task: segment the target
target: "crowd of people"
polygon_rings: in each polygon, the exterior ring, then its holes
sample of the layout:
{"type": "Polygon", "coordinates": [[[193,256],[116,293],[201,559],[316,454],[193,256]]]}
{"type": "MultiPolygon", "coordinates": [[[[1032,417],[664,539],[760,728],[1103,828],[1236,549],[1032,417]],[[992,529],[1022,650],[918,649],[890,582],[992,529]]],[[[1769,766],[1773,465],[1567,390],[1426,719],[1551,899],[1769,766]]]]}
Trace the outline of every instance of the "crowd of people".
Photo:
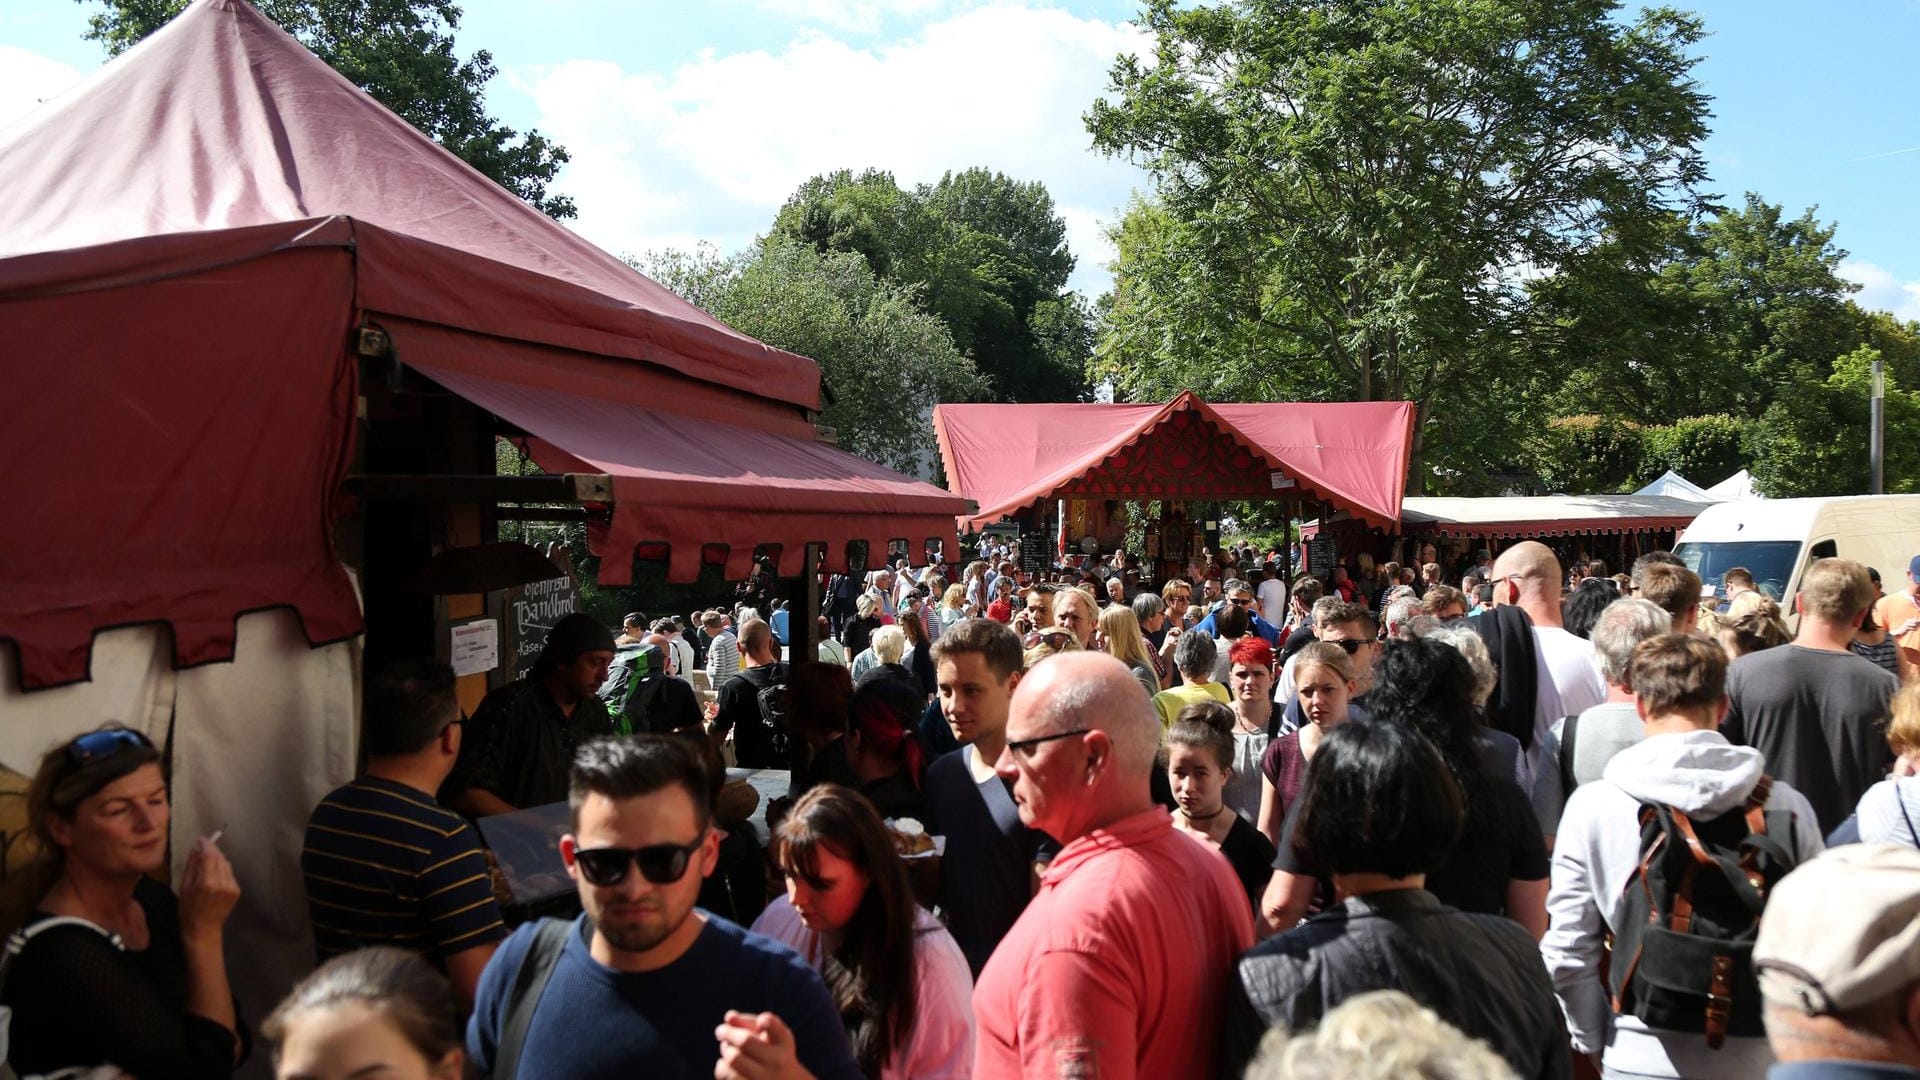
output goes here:
{"type": "MultiPolygon", "coordinates": [[[[534,668],[463,715],[451,668],[427,658],[388,665],[364,686],[364,773],[313,808],[301,857],[319,964],[256,1029],[282,1078],[667,1077],[1811,1077],[1920,1076],[1920,682],[1920,556],[1891,597],[1863,565],[1829,557],[1806,568],[1791,612],[1733,570],[1711,592],[1678,558],[1655,552],[1620,574],[1521,542],[1501,551],[1352,566],[1284,581],[1280,561],[1229,551],[1153,588],[1129,556],[1031,578],[994,544],[953,576],[905,564],[827,582],[820,613],[784,610],[762,584],[753,602],[680,620],[631,614],[618,634],[583,614],[560,620],[534,668]],[[567,812],[558,850],[579,915],[533,919],[505,904],[474,818],[562,802],[567,812]],[[729,767],[787,770],[788,788],[765,806],[729,767]],[[793,618],[817,618],[817,635],[792,635],[793,618]]],[[[94,1066],[142,1080],[227,1075],[255,1049],[230,988],[221,930],[239,892],[216,835],[199,838],[170,888],[166,754],[138,732],[108,725],[51,749],[34,778],[28,814],[43,854],[32,913],[10,943],[0,998],[12,1012],[10,1062],[23,1077],[94,1066]]]]}

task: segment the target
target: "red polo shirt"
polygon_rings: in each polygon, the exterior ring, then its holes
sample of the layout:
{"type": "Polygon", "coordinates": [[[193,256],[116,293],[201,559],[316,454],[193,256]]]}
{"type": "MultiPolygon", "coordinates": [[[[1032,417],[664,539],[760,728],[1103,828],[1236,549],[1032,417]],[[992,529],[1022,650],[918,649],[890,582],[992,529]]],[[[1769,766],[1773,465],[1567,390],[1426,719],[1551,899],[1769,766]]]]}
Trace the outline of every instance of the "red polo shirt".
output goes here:
{"type": "Polygon", "coordinates": [[[1212,1076],[1215,1072],[1223,996],[1234,961],[1254,940],[1245,892],[1223,855],[1202,841],[1174,829],[1168,811],[1157,806],[1070,842],[1053,860],[1035,897],[993,954],[980,976],[973,999],[977,1030],[974,1078],[1099,1076],[1102,1080],[1212,1076]]]}

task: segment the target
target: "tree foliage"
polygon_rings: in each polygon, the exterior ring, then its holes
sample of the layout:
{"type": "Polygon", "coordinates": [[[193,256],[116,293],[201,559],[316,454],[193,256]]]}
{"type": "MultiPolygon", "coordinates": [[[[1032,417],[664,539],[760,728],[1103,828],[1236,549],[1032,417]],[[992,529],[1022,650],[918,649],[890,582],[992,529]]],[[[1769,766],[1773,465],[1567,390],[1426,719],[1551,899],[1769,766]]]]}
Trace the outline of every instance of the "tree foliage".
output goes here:
{"type": "Polygon", "coordinates": [[[692,252],[657,252],[636,264],[646,273],[735,328],[773,346],[813,358],[821,365],[827,400],[821,420],[836,431],[841,446],[864,457],[908,472],[931,466],[936,454],[930,416],[938,401],[975,399],[985,387],[972,362],[958,350],[944,323],[918,306],[914,289],[880,278],[858,252],[824,252],[786,239],[772,238],[728,260],[709,248],[692,252]]]}
{"type": "MultiPolygon", "coordinates": [[[[1879,351],[1864,345],[1839,359],[1824,380],[1806,376],[1775,400],[1755,430],[1752,445],[1754,478],[1761,493],[1769,497],[1856,494],[1869,490],[1871,475],[1870,446],[1871,366],[1879,351]]],[[[1887,386],[1885,397],[1885,479],[1888,492],[1908,493],[1920,490],[1920,392],[1887,386]]]]}
{"type": "Polygon", "coordinates": [[[771,239],[807,245],[820,252],[857,253],[880,278],[916,289],[920,304],[945,324],[958,348],[972,357],[985,380],[978,394],[996,401],[1076,401],[1089,395],[1085,369],[1092,345],[1092,312],[1066,285],[1075,263],[1065,239],[1065,226],[1043,184],[1015,181],[997,172],[975,168],[944,175],[939,182],[906,191],[886,172],[841,170],[807,180],[779,211],[770,232],[771,239]]]}
{"type": "Polygon", "coordinates": [[[1574,271],[1609,244],[1632,247],[1674,215],[1688,220],[1703,207],[1705,98],[1690,76],[1700,21],[1662,7],[1625,21],[1612,0],[1239,0],[1199,7],[1150,0],[1141,21],[1157,40],[1151,59],[1121,58],[1112,70],[1112,94],[1086,116],[1097,148],[1137,160],[1153,177],[1154,189],[1113,232],[1120,259],[1096,368],[1126,395],[1157,396],[1176,383],[1229,396],[1414,400],[1420,409],[1412,488],[1434,476],[1479,476],[1512,452],[1512,399],[1540,377],[1519,343],[1540,318],[1527,277],[1574,271]]]}
{"type": "MultiPolygon", "coordinates": [[[[463,60],[455,50],[453,35],[462,13],[453,0],[255,0],[258,7],[324,61],[398,115],[499,184],[551,216],[563,219],[576,215],[572,198],[548,191],[553,178],[569,158],[565,149],[532,130],[523,135],[493,119],[484,108],[484,89],[498,72],[487,50],[478,51],[463,60]]],[[[78,0],[104,6],[90,16],[88,38],[100,42],[115,56],[164,25],[188,6],[188,0],[78,0]]]]}

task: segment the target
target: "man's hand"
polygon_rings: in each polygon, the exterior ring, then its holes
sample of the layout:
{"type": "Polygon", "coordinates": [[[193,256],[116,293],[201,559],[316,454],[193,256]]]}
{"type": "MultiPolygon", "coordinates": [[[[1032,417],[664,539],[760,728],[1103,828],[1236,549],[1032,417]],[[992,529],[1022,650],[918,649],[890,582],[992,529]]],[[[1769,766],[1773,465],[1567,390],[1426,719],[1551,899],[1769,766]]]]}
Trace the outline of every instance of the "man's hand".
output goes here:
{"type": "Polygon", "coordinates": [[[1907,619],[1896,628],[1894,629],[1893,634],[1897,637],[1906,635],[1920,628],[1920,617],[1907,619]]]}
{"type": "Polygon", "coordinates": [[[715,1080],[811,1080],[811,1074],[797,1061],[797,1049],[792,1032],[777,1015],[768,1012],[755,1015],[728,1010],[722,1025],[715,1029],[721,1055],[714,1072],[715,1080]]]}

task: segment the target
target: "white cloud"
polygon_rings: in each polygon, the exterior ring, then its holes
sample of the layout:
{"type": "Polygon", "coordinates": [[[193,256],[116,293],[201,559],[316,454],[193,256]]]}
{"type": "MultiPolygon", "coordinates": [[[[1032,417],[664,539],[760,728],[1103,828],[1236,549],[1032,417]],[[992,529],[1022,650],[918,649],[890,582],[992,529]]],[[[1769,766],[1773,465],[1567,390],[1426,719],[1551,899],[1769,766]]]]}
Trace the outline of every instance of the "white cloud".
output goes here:
{"type": "Polygon", "coordinates": [[[83,72],[67,64],[17,46],[0,44],[0,129],[28,113],[43,101],[51,99],[75,84],[83,77],[83,72]]]}
{"type": "MultiPolygon", "coordinates": [[[[779,51],[705,52],[670,71],[626,71],[610,61],[580,60],[509,73],[539,107],[538,128],[567,147],[573,158],[556,184],[580,206],[576,230],[612,252],[636,252],[702,237],[732,251],[766,228],[782,203],[806,178],[836,169],[886,168],[904,185],[935,181],[946,171],[980,165],[1046,184],[1069,227],[1070,244],[1080,260],[1073,284],[1092,294],[1106,288],[1111,253],[1098,224],[1117,215],[1142,175],[1133,166],[1095,154],[1080,117],[1106,86],[1106,75],[1117,53],[1145,48],[1137,28],[1057,11],[998,4],[966,10],[922,26],[914,37],[856,47],[816,29],[802,30],[779,51]]],[[[894,8],[914,0],[886,0],[894,8]]]]}
{"type": "Polygon", "coordinates": [[[756,0],[754,7],[761,12],[798,22],[821,25],[852,32],[869,34],[879,31],[886,19],[926,17],[944,5],[942,0],[756,0]]]}
{"type": "Polygon", "coordinates": [[[1870,262],[1848,259],[1839,265],[1837,272],[1840,277],[1860,284],[1862,288],[1853,298],[1863,308],[1889,311],[1902,320],[1920,320],[1920,280],[1901,281],[1893,272],[1870,262]]]}

